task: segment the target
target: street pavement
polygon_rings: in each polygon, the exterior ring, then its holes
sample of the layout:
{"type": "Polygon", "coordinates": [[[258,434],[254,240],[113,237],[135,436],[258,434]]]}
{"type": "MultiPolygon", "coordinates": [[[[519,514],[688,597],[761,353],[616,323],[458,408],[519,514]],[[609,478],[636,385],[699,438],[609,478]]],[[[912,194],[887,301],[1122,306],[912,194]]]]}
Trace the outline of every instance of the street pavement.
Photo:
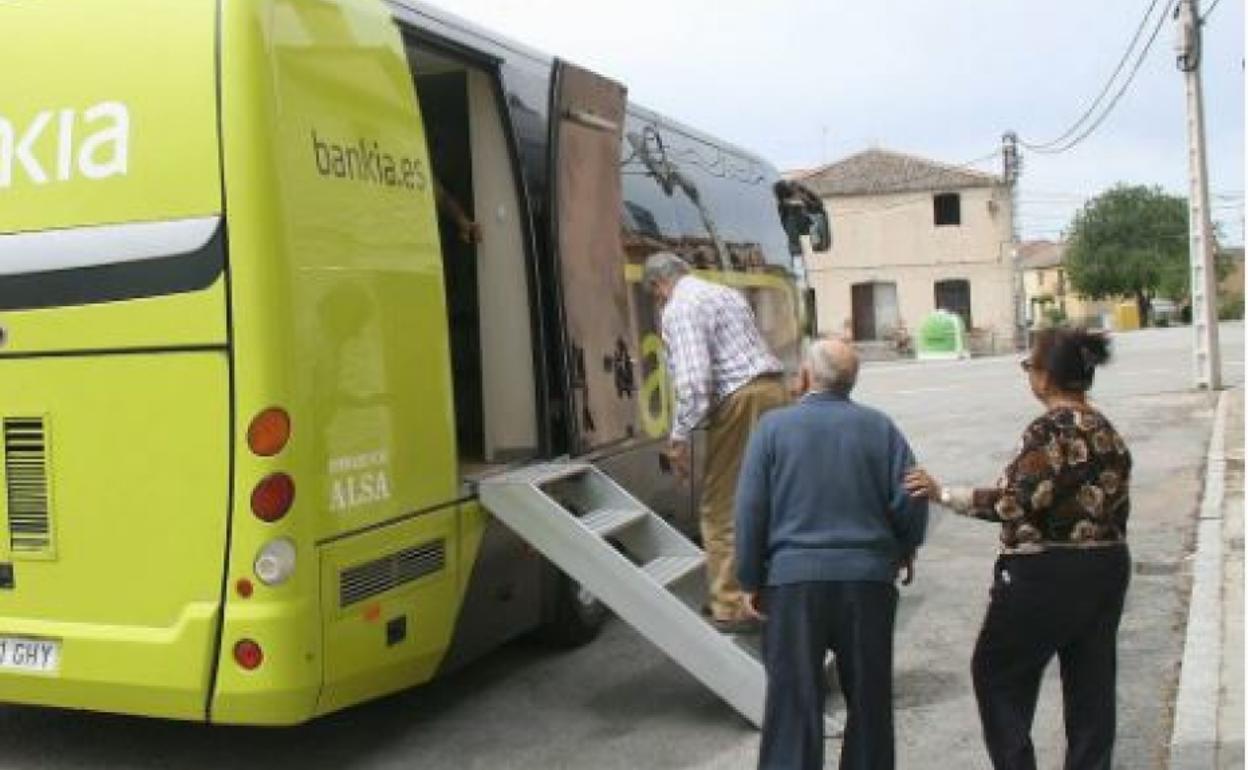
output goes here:
{"type": "MultiPolygon", "coordinates": [[[[114,767],[157,768],[299,767],[504,769],[509,768],[752,768],[758,737],[733,712],[623,624],[613,620],[597,642],[573,652],[554,652],[531,643],[510,644],[448,679],[289,730],[225,728],[24,708],[0,708],[0,769],[114,767]]],[[[1115,768],[1166,768],[1185,634],[1197,516],[1217,395],[1191,390],[1190,329],[1126,333],[1116,338],[1116,361],[1101,373],[1092,395],[1124,435],[1136,458],[1130,538],[1135,565],[1120,637],[1119,730],[1115,768]]],[[[969,657],[986,603],[997,532],[991,525],[934,511],[927,547],[921,551],[916,584],[903,590],[896,643],[895,695],[899,768],[987,768],[969,677],[969,657]]],[[[890,412],[909,437],[921,462],[948,483],[989,484],[1010,457],[1025,424],[1039,412],[1014,356],[961,362],[880,364],[864,367],[856,398],[890,412]]],[[[1219,767],[1243,767],[1242,593],[1242,403],[1244,338],[1242,324],[1222,326],[1226,381],[1238,391],[1240,431],[1227,439],[1228,468],[1223,605],[1222,695],[1208,712],[1219,724],[1219,767]]],[[[1041,768],[1060,768],[1063,745],[1059,683],[1053,666],[1044,684],[1034,732],[1041,768]]],[[[828,741],[828,767],[835,767],[839,741],[828,741]]]]}
{"type": "Polygon", "coordinates": [[[1244,402],[1242,389],[1224,392],[1220,400],[1208,450],[1203,493],[1191,570],[1193,578],[1170,750],[1170,770],[1226,770],[1243,767],[1243,454],[1244,402]]]}
{"type": "Polygon", "coordinates": [[[1245,663],[1244,615],[1244,478],[1245,442],[1244,391],[1240,388],[1230,410],[1225,446],[1226,452],[1226,494],[1223,506],[1224,525],[1222,529],[1224,562],[1222,608],[1223,612],[1217,740],[1215,754],[1218,770],[1242,770],[1244,766],[1244,738],[1245,716],[1244,703],[1245,663]]]}

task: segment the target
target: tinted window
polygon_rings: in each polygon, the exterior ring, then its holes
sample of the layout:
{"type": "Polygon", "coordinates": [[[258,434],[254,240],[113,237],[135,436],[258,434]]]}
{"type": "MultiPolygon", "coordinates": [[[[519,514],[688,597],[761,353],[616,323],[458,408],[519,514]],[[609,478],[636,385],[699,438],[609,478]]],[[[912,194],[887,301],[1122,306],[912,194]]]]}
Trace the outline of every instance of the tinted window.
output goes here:
{"type": "Polygon", "coordinates": [[[714,236],[718,236],[729,256],[729,269],[746,270],[771,266],[790,270],[791,261],[786,234],[781,223],[773,190],[776,173],[760,162],[670,128],[630,115],[626,127],[622,158],[626,247],[632,260],[637,262],[658,247],[672,249],[700,267],[717,266],[714,236]]]}

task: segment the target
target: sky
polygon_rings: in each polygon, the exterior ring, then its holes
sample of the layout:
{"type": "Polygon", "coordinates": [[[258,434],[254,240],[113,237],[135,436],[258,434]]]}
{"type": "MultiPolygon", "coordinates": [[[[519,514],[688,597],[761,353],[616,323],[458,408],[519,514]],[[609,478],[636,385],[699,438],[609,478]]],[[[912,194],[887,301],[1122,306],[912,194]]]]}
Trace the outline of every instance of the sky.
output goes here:
{"type": "MultiPolygon", "coordinates": [[[[547,53],[565,58],[625,83],[632,100],[763,155],[782,170],[809,169],[873,147],[911,153],[954,165],[999,151],[1002,134],[1012,129],[1026,142],[1039,145],[1062,135],[1089,107],[1116,68],[1152,0],[684,0],[611,2],[579,0],[433,0],[433,4],[547,53]]],[[[1116,183],[1158,185],[1173,194],[1188,195],[1188,144],[1184,78],[1175,65],[1175,24],[1167,14],[1153,45],[1130,86],[1097,131],[1068,152],[1044,155],[1024,149],[1019,194],[1019,225],[1022,238],[1059,238],[1080,206],[1116,183]]],[[[1212,210],[1225,243],[1242,244],[1244,225],[1244,0],[1200,0],[1207,16],[1202,67],[1212,210]]],[[[1140,42],[1148,40],[1167,0],[1159,0],[1140,42]]],[[[975,167],[1000,172],[999,156],[975,167]]],[[[1133,53],[1116,83],[1121,83],[1137,61],[1133,53]]]]}

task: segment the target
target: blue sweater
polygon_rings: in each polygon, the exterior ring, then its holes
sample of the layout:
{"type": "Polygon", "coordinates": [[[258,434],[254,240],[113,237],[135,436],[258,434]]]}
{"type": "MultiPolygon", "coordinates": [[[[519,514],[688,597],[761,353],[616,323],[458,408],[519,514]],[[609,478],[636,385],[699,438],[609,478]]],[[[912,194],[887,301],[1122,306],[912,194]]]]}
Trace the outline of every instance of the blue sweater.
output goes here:
{"type": "Polygon", "coordinates": [[[792,406],[766,413],[748,443],[736,495],[736,549],[738,577],[744,590],[754,592],[762,586],[815,581],[894,581],[900,560],[912,555],[923,540],[928,518],[927,501],[910,498],[903,489],[903,475],[915,462],[904,436],[885,414],[832,393],[813,393],[792,406]]]}

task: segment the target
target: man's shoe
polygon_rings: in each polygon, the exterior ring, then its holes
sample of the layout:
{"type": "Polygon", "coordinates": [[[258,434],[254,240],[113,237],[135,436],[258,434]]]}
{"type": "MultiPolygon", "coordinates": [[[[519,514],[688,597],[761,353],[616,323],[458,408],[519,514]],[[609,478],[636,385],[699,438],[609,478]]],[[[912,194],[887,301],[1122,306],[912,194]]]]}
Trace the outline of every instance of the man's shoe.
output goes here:
{"type": "Polygon", "coordinates": [[[759,634],[762,629],[762,625],[758,620],[751,618],[740,618],[724,619],[712,618],[711,623],[720,633],[732,635],[748,635],[759,634]]]}

